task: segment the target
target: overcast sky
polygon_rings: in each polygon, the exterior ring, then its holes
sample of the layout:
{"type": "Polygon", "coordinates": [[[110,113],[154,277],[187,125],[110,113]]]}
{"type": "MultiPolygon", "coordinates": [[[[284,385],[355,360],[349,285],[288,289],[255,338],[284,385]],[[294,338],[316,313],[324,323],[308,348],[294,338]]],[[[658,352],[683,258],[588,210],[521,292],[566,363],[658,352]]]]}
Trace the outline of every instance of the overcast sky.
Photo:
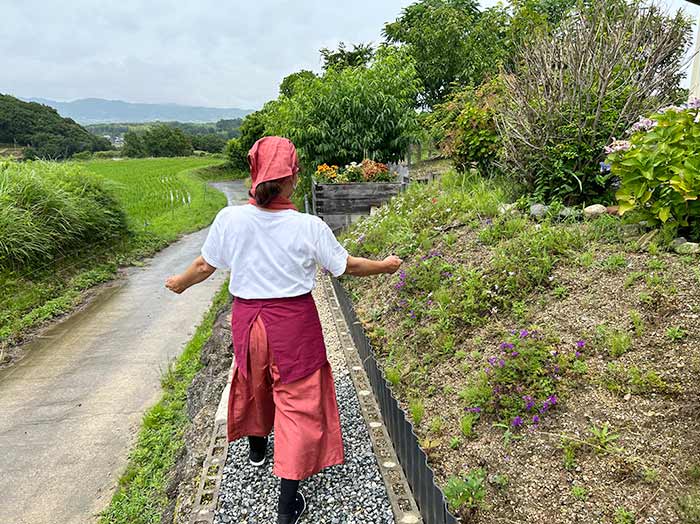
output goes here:
{"type": "MultiPolygon", "coordinates": [[[[283,76],[301,69],[320,70],[319,48],[336,46],[338,42],[379,42],[384,23],[394,20],[412,0],[202,0],[190,2],[167,0],[0,0],[2,19],[0,31],[0,92],[26,97],[41,97],[62,100],[93,97],[141,102],[152,102],[225,107],[256,108],[277,95],[277,88],[283,76]]],[[[698,19],[700,8],[681,0],[668,0],[672,7],[684,6],[698,19]]],[[[481,5],[494,5],[494,0],[486,0],[481,5]]]]}

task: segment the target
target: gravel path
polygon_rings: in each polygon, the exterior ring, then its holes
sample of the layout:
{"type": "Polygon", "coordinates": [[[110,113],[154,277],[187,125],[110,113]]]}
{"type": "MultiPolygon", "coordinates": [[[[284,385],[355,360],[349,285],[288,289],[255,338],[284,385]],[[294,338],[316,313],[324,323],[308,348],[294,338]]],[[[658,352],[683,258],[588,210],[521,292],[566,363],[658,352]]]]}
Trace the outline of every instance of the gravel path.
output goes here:
{"type": "MultiPolygon", "coordinates": [[[[394,519],[354,388],[346,366],[328,302],[321,288],[313,292],[322,322],[329,358],[334,372],[342,428],[345,444],[346,464],[329,468],[301,483],[300,489],[307,498],[308,510],[301,522],[331,524],[394,524],[394,519]]],[[[247,461],[248,448],[246,439],[241,439],[230,444],[228,458],[224,471],[217,514],[214,524],[268,524],[276,522],[276,507],[280,481],[272,475],[272,446],[268,446],[268,462],[263,471],[250,466],[247,461]]]]}

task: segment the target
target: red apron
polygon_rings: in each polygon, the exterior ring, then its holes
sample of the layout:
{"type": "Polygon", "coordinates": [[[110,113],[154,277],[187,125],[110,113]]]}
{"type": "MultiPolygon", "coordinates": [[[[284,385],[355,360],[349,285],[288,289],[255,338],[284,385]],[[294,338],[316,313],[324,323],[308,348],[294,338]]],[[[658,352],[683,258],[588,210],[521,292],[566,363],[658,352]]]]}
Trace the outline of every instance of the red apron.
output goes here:
{"type": "Polygon", "coordinates": [[[232,333],[236,363],[244,376],[249,372],[248,357],[251,328],[258,315],[262,319],[272,353],[283,383],[290,383],[305,377],[322,367],[327,361],[326,352],[321,325],[317,310],[311,292],[297,297],[273,299],[246,299],[236,298],[233,305],[232,318],[232,333]]]}
{"type": "Polygon", "coordinates": [[[344,452],[335,389],[330,365],[327,361],[320,322],[312,296],[308,294],[290,299],[258,300],[236,300],[233,307],[232,321],[234,342],[235,362],[229,399],[227,428],[229,442],[245,436],[268,436],[274,427],[274,474],[279,477],[294,480],[303,480],[329,466],[344,463],[344,452]]]}

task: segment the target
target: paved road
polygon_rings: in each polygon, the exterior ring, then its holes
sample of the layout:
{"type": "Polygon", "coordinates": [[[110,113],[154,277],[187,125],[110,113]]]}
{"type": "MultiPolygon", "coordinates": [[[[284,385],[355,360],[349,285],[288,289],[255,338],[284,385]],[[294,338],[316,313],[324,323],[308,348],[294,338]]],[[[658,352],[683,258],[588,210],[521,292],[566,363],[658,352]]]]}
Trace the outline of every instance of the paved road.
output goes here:
{"type": "MultiPolygon", "coordinates": [[[[199,252],[207,231],[201,231],[185,237],[161,252],[142,268],[131,268],[126,278],[104,292],[83,311],[57,325],[31,344],[26,357],[13,367],[0,372],[0,524],[85,524],[93,522],[110,500],[118,479],[126,464],[129,449],[133,445],[143,413],[160,397],[160,378],[169,361],[181,352],[227,275],[221,272],[179,297],[167,291],[163,286],[166,276],[183,269],[199,252]]],[[[241,203],[247,194],[242,182],[217,183],[217,188],[225,190],[230,203],[241,203]]]]}

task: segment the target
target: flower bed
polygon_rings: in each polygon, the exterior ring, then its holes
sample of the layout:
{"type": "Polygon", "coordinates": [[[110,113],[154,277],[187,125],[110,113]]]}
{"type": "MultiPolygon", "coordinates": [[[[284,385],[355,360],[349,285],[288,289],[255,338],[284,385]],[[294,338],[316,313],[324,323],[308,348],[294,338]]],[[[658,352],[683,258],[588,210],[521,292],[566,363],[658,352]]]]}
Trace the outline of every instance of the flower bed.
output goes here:
{"type": "Polygon", "coordinates": [[[373,207],[379,207],[404,189],[408,181],[407,173],[401,174],[400,168],[366,159],[359,164],[354,162],[342,168],[325,164],[318,166],[314,178],[312,197],[313,211],[325,221],[336,232],[348,226],[362,216],[369,215],[373,207]]]}
{"type": "Polygon", "coordinates": [[[371,160],[366,159],[359,163],[354,162],[341,168],[335,165],[331,166],[324,164],[318,166],[314,179],[320,183],[326,184],[345,183],[389,182],[397,181],[398,173],[391,170],[389,166],[385,164],[371,160]]]}

